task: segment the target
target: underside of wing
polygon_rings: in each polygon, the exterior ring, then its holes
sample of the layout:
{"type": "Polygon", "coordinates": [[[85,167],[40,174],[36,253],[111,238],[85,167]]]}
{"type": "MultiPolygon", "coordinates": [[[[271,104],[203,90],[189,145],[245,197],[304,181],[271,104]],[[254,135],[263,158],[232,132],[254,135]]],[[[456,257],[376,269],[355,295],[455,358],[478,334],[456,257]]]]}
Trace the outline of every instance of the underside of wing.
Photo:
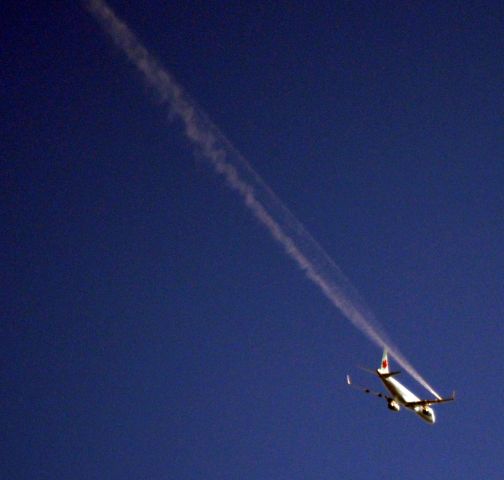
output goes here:
{"type": "Polygon", "coordinates": [[[363,386],[354,384],[351,379],[350,375],[347,375],[347,384],[353,388],[363,391],[365,393],[373,395],[379,398],[383,398],[389,401],[393,399],[383,393],[375,391],[363,386]]]}
{"type": "Polygon", "coordinates": [[[427,400],[420,400],[411,402],[407,402],[405,405],[409,407],[422,406],[428,406],[434,404],[438,404],[453,401],[455,400],[455,392],[453,392],[452,396],[448,398],[435,399],[427,400]]]}

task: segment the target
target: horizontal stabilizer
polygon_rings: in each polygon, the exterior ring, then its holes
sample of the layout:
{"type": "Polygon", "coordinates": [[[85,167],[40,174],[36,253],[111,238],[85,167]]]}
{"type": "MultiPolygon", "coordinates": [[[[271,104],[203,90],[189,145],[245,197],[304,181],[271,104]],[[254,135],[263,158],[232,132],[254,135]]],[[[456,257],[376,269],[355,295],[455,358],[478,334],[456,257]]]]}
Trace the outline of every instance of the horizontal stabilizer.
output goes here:
{"type": "Polygon", "coordinates": [[[358,368],[362,370],[372,374],[375,375],[377,374],[377,370],[376,369],[372,369],[362,366],[358,366],[358,368]]]}
{"type": "Polygon", "coordinates": [[[386,378],[397,375],[401,373],[400,371],[386,372],[381,372],[380,369],[375,370],[367,368],[362,366],[358,366],[359,369],[366,371],[375,375],[377,375],[382,378],[386,378]]]}
{"type": "Polygon", "coordinates": [[[401,373],[401,371],[392,371],[394,372],[380,373],[379,372],[379,376],[382,378],[388,378],[397,375],[401,373]]]}

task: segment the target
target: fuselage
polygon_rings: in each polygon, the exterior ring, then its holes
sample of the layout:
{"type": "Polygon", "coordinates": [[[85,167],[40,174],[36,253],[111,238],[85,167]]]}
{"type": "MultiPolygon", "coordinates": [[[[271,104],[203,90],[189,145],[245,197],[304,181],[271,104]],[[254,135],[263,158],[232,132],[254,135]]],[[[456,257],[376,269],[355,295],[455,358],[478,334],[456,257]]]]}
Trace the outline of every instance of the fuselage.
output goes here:
{"type": "Polygon", "coordinates": [[[420,399],[393,377],[386,377],[380,376],[381,381],[390,393],[392,398],[397,404],[409,409],[418,415],[427,422],[432,424],[435,423],[435,412],[429,405],[417,405],[413,406],[408,404],[412,402],[418,402],[420,399]]]}

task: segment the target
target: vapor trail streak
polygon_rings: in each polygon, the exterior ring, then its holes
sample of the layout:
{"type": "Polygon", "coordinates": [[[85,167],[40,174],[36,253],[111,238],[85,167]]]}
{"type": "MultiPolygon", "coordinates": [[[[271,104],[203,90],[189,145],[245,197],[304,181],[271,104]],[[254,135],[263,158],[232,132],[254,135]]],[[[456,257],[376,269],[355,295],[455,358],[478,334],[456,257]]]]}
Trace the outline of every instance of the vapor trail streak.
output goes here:
{"type": "Polygon", "coordinates": [[[210,163],[216,172],[224,177],[229,187],[237,192],[253,215],[264,225],[271,235],[306,274],[308,278],[318,286],[326,296],[352,323],[356,327],[378,346],[387,348],[389,352],[406,371],[436,397],[441,398],[391,342],[380,328],[372,313],[366,306],[355,289],[340,269],[323,249],[254,170],[248,162],[209,119],[205,113],[174,79],[143,46],[125,23],[118,19],[115,14],[103,0],[85,0],[86,5],[118,47],[123,51],[134,66],[143,74],[148,85],[154,89],[169,107],[172,114],[181,120],[185,128],[185,134],[192,144],[210,163]]]}

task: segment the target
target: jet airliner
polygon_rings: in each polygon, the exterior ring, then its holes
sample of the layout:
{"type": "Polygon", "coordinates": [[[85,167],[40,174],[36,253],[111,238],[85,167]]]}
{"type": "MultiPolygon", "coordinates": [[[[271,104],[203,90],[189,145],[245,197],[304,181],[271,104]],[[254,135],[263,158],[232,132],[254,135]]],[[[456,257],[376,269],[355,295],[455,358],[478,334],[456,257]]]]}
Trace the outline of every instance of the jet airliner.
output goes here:
{"type": "Polygon", "coordinates": [[[415,413],[428,423],[433,424],[436,420],[435,413],[431,405],[443,403],[455,400],[455,391],[450,398],[442,398],[423,400],[419,398],[397,380],[394,377],[400,373],[399,371],[389,371],[388,351],[385,349],[383,353],[381,364],[377,370],[364,369],[378,376],[389,393],[388,395],[380,392],[376,392],[368,388],[353,384],[349,374],[347,377],[347,384],[353,387],[386,400],[389,409],[393,411],[399,411],[401,406],[407,408],[415,413]]]}

